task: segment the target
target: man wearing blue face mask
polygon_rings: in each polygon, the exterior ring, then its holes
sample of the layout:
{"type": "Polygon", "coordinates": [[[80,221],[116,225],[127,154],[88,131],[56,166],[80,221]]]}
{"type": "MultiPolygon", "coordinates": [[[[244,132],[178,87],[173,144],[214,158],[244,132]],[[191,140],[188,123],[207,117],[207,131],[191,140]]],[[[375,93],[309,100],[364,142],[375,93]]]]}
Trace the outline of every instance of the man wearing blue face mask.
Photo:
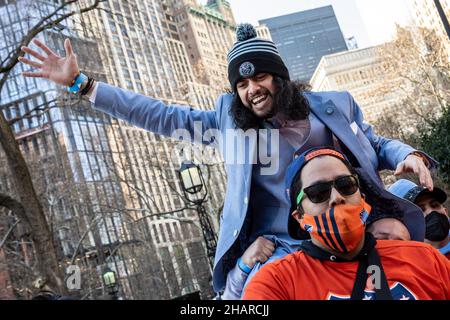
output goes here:
{"type": "Polygon", "coordinates": [[[450,259],[450,233],[449,235],[450,225],[448,211],[443,205],[447,198],[447,194],[441,189],[436,187],[431,191],[425,188],[423,188],[408,180],[402,179],[392,185],[388,190],[392,193],[414,203],[421,208],[424,214],[426,225],[425,242],[430,244],[437,249],[449,259],[450,259]]]}

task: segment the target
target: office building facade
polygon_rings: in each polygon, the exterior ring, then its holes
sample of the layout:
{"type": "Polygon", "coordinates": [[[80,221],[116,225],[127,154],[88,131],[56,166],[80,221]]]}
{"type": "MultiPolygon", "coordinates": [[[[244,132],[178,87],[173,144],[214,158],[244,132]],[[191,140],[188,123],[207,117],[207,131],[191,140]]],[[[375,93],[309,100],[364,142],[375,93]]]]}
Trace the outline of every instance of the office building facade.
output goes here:
{"type": "MultiPolygon", "coordinates": [[[[85,280],[81,291],[73,293],[85,298],[96,298],[104,290],[99,276],[106,265],[119,274],[120,294],[126,299],[168,299],[199,290],[206,297],[211,296],[210,271],[196,212],[186,207],[177,176],[182,157],[176,154],[178,143],[134,127],[93,110],[88,103],[67,95],[45,80],[25,78],[19,74],[27,68],[18,64],[1,93],[1,110],[9,120],[22,116],[39,105],[44,111],[16,122],[12,126],[23,153],[33,173],[33,178],[38,190],[43,193],[46,213],[54,218],[55,234],[62,265],[74,263],[80,266],[85,280]]],[[[158,98],[168,104],[187,104],[199,109],[208,110],[213,108],[217,90],[198,80],[179,30],[179,26],[165,1],[148,0],[137,2],[111,0],[102,5],[105,10],[95,10],[62,23],[57,29],[41,33],[40,38],[61,54],[65,37],[71,38],[82,71],[100,80],[129,90],[158,98]]],[[[0,53],[5,53],[16,45],[27,29],[23,14],[30,13],[37,18],[54,9],[55,3],[44,1],[33,2],[34,6],[29,6],[30,1],[3,1],[0,7],[0,53]]],[[[216,217],[225,193],[225,174],[220,156],[215,153],[214,162],[202,167],[210,194],[206,205],[217,231],[218,223],[216,217]]],[[[0,191],[11,193],[12,189],[4,157],[0,150],[0,159],[3,165],[0,171],[0,191]]],[[[26,254],[22,252],[23,259],[33,259],[26,254]]],[[[83,0],[74,5],[83,6],[83,0]]]]}
{"type": "Polygon", "coordinates": [[[258,23],[265,25],[269,28],[272,38],[279,50],[281,55],[289,70],[291,78],[294,80],[309,81],[322,56],[331,54],[347,50],[347,45],[334,12],[332,6],[318,8],[286,15],[262,20],[258,23]]]}
{"type": "Polygon", "coordinates": [[[228,88],[227,61],[226,56],[228,51],[231,47],[235,40],[235,20],[228,1],[222,0],[209,0],[205,6],[201,5],[195,0],[166,0],[165,3],[167,7],[168,13],[174,17],[174,21],[177,22],[180,41],[184,43],[190,63],[193,67],[193,71],[198,82],[215,89],[217,94],[228,88]]]}
{"type": "Polygon", "coordinates": [[[321,60],[311,79],[312,91],[346,91],[350,92],[363,111],[365,120],[370,123],[374,122],[384,113],[401,101],[403,97],[401,92],[395,92],[387,93],[382,89],[383,79],[386,75],[383,65],[383,60],[379,54],[379,46],[347,51],[324,56],[321,60]]]}
{"type": "Polygon", "coordinates": [[[434,0],[410,0],[412,3],[412,15],[414,19],[416,24],[420,27],[429,29],[434,31],[441,41],[447,51],[448,57],[450,60],[450,36],[446,31],[443,19],[445,19],[448,24],[450,20],[450,0],[438,0],[443,10],[443,16],[440,16],[438,9],[434,0]]]}

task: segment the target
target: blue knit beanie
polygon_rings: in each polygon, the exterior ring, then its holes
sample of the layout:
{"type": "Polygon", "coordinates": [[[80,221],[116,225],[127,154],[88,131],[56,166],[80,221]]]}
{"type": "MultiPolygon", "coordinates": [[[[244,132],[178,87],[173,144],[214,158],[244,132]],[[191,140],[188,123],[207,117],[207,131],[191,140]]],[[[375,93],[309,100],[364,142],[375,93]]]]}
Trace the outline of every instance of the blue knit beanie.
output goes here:
{"type": "Polygon", "coordinates": [[[228,54],[228,77],[232,89],[236,92],[236,83],[245,78],[249,78],[254,76],[259,73],[266,72],[280,77],[287,80],[290,79],[288,70],[284,63],[276,46],[272,41],[258,38],[255,28],[250,24],[240,24],[236,31],[237,41],[230,50],[228,54]]]}

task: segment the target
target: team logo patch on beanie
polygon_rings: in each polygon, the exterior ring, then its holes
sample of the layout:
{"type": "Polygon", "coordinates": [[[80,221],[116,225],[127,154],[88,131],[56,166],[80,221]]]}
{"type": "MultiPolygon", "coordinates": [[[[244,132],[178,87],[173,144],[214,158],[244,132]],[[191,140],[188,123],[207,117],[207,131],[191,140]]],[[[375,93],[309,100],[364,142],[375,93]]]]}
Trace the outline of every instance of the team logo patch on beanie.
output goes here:
{"type": "Polygon", "coordinates": [[[241,64],[239,68],[239,72],[242,77],[249,77],[253,76],[255,72],[255,68],[253,64],[250,62],[245,62],[241,64]]]}

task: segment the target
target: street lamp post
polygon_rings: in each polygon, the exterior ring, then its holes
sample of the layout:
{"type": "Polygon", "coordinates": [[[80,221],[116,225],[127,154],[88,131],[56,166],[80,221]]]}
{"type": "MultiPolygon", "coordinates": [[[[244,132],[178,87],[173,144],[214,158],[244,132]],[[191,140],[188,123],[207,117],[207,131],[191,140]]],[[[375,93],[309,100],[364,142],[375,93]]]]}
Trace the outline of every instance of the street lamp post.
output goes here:
{"type": "Polygon", "coordinates": [[[184,161],[178,173],[186,200],[192,203],[196,206],[207,251],[207,255],[212,269],[214,264],[214,259],[217,243],[217,239],[211,222],[203,204],[205,201],[208,192],[200,168],[196,165],[189,161],[184,161]]]}
{"type": "Polygon", "coordinates": [[[102,276],[103,282],[105,286],[108,290],[109,295],[111,296],[113,300],[117,300],[117,291],[118,293],[117,284],[117,277],[115,272],[113,271],[108,267],[106,268],[105,268],[103,273],[102,276]]]}

